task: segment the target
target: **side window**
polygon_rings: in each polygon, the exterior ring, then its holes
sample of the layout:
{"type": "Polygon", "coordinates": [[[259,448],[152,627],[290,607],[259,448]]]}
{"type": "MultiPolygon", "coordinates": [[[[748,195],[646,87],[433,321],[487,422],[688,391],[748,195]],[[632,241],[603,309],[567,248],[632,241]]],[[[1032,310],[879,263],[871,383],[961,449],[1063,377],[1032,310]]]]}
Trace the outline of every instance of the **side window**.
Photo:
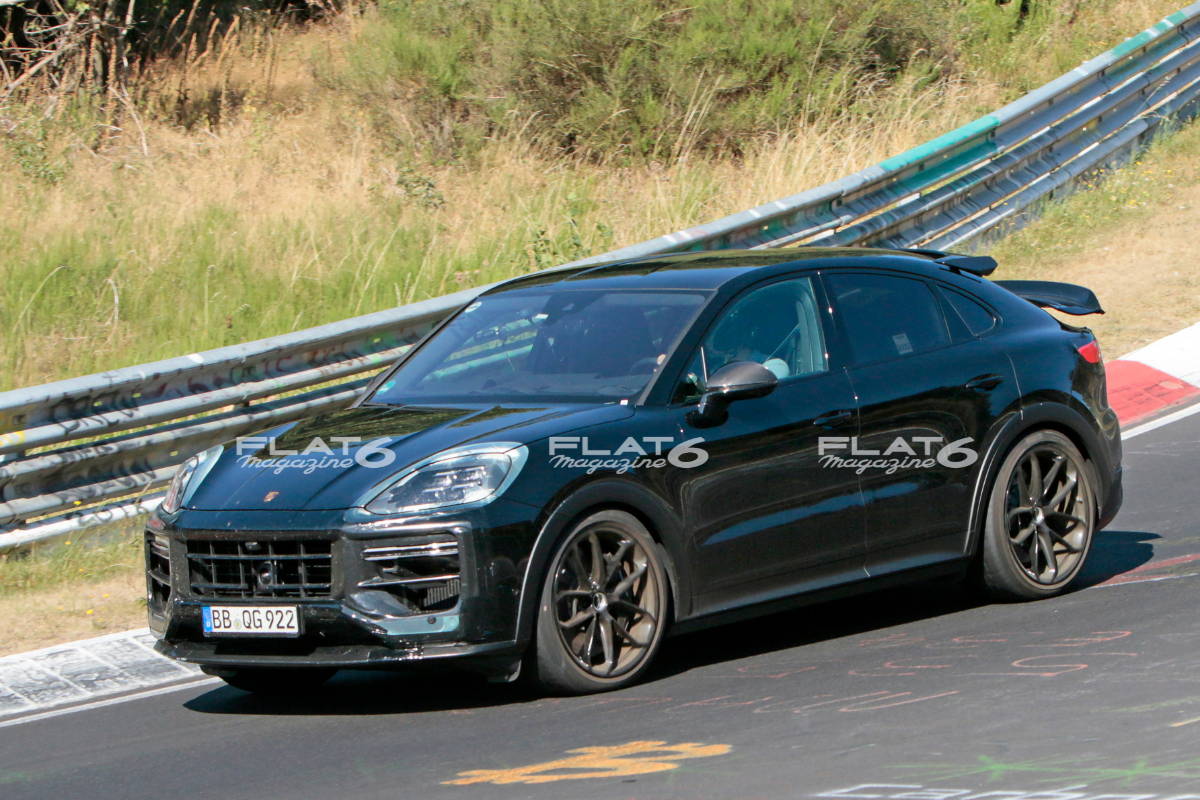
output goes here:
{"type": "Polygon", "coordinates": [[[827,281],[846,330],[854,361],[860,364],[892,359],[937,348],[949,343],[949,333],[938,300],[929,286],[920,280],[884,275],[860,273],[827,274],[827,281]]]}
{"type": "Polygon", "coordinates": [[[828,370],[825,343],[818,306],[811,278],[805,277],[781,281],[752,291],[736,300],[722,312],[710,329],[673,394],[673,402],[681,402],[698,397],[703,393],[708,377],[725,365],[738,361],[755,361],[773,372],[781,380],[828,370]]]}
{"type": "Polygon", "coordinates": [[[993,328],[996,322],[995,318],[992,313],[979,303],[963,294],[943,286],[940,289],[952,308],[956,312],[973,335],[980,336],[993,328]]]}

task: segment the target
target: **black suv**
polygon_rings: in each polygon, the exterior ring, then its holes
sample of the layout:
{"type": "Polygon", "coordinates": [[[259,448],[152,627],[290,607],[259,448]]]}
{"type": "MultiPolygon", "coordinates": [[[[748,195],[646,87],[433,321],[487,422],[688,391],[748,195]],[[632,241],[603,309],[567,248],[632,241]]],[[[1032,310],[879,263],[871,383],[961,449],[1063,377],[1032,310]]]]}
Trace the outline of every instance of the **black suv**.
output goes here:
{"type": "Polygon", "coordinates": [[[150,623],[161,651],[248,690],[279,691],[322,682],[337,669],[435,665],[448,659],[502,681],[524,676],[553,692],[578,693],[625,687],[645,672],[668,631],[683,631],[911,578],[960,575],[1003,599],[1038,599],[1062,592],[1079,573],[1095,533],[1114,517],[1121,501],[1119,428],[1107,401],[1100,349],[1090,331],[1062,323],[1036,305],[1082,314],[1101,311],[1089,290],[1063,284],[988,281],[994,260],[934,252],[807,248],[675,255],[533,274],[490,288],[377,377],[355,405],[208,450],[185,463],[146,533],[150,623]]]}

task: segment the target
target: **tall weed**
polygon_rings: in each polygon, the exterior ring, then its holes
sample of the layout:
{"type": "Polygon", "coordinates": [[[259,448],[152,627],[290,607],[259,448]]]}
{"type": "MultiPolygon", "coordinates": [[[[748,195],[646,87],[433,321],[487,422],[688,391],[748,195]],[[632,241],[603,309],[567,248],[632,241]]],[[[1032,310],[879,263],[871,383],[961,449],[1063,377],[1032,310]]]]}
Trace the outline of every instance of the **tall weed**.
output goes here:
{"type": "Polygon", "coordinates": [[[759,138],[834,109],[848,115],[874,116],[878,97],[903,74],[927,82],[957,76],[996,83],[1012,96],[1064,71],[1082,54],[1096,54],[1108,33],[1104,15],[1122,4],[1117,0],[1048,0],[1023,13],[1021,3],[948,0],[704,0],[683,4],[658,0],[385,0],[371,16],[363,37],[344,62],[319,71],[327,85],[356,94],[366,105],[380,110],[381,133],[427,150],[431,157],[451,157],[480,146],[487,139],[520,130],[569,153],[624,163],[679,158],[694,151],[743,154],[759,138]],[[389,119],[386,109],[397,101],[405,103],[404,120],[389,119]]]}

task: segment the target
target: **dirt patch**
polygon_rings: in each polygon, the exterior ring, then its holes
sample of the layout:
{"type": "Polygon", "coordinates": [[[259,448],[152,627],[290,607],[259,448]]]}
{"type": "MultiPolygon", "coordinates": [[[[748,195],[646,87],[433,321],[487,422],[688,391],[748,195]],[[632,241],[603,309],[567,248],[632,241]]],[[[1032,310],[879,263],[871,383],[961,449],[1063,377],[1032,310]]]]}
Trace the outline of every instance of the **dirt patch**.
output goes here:
{"type": "Polygon", "coordinates": [[[1090,189],[1048,209],[1044,218],[994,246],[991,251],[1002,264],[993,278],[1063,281],[1085,285],[1096,293],[1107,313],[1103,316],[1063,319],[1092,328],[1100,341],[1106,358],[1111,360],[1200,321],[1200,259],[1197,255],[1196,237],[1200,224],[1200,128],[1193,125],[1156,145],[1137,162],[1110,175],[1090,189]]]}
{"type": "Polygon", "coordinates": [[[0,656],[23,652],[62,643],[146,626],[145,579],[140,573],[131,573],[84,585],[68,585],[0,597],[0,629],[4,632],[0,642],[0,656]]]}
{"type": "Polygon", "coordinates": [[[144,564],[140,532],[141,519],[93,529],[85,539],[43,546],[27,553],[13,553],[0,556],[0,656],[23,652],[62,643],[145,626],[146,621],[144,564]]]}

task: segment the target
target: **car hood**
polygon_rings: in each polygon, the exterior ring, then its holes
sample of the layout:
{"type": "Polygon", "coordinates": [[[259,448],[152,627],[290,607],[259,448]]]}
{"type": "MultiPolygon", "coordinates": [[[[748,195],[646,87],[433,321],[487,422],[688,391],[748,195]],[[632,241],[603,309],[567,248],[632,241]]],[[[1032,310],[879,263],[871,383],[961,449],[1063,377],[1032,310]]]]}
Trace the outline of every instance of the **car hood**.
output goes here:
{"type": "Polygon", "coordinates": [[[313,417],[228,444],[191,489],[183,507],[198,510],[327,510],[352,508],[367,490],[413,464],[450,449],[493,442],[531,443],[552,435],[627,418],[633,413],[631,407],[613,404],[593,405],[486,405],[413,406],[367,406],[313,417]]]}

